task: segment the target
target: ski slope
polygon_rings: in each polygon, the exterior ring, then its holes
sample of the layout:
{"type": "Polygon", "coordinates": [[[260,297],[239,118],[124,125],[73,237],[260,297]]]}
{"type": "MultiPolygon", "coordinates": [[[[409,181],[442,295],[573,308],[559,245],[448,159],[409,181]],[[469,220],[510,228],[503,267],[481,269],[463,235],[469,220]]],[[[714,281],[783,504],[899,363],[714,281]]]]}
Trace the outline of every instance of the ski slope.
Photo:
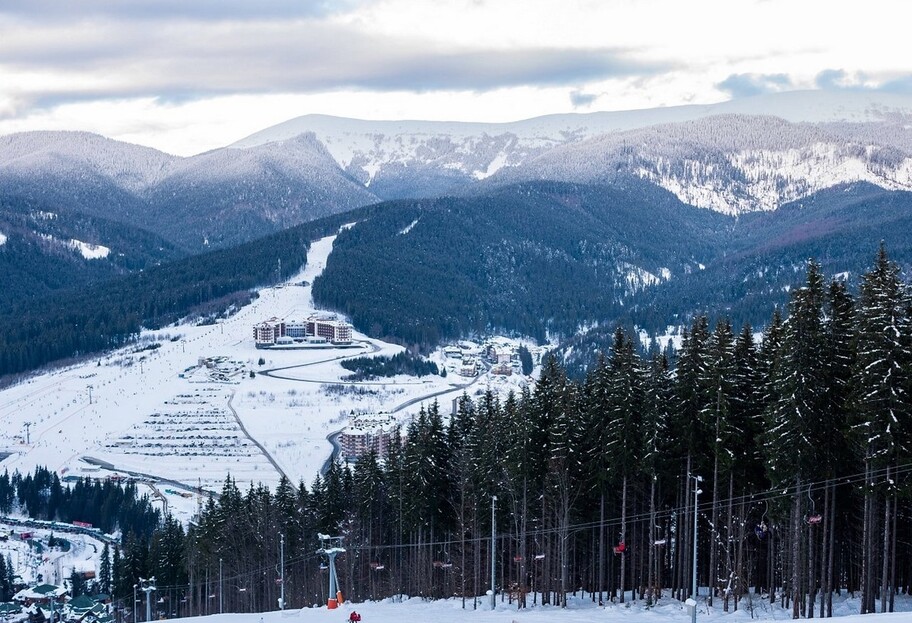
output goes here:
{"type": "Polygon", "coordinates": [[[310,484],[333,450],[328,437],[342,429],[351,413],[393,411],[403,423],[435,397],[447,412],[449,403],[473,381],[454,374],[421,378],[397,377],[358,385],[341,381],[349,372],[340,366],[339,359],[366,354],[392,355],[403,348],[353,333],[358,349],[256,350],[252,337],[253,324],[272,317],[302,319],[315,312],[310,283],[324,270],[336,236],[330,236],[312,243],[306,266],[282,285],[260,289],[258,298],[227,319],[208,325],[181,324],[160,331],[144,332],[137,344],[75,365],[45,373],[0,391],[0,453],[8,453],[1,468],[27,473],[41,464],[63,476],[131,475],[147,480],[151,496],[182,520],[188,519],[200,501],[194,491],[198,486],[217,493],[229,473],[243,491],[249,484],[263,483],[274,489],[283,473],[294,483],[310,484]],[[259,371],[286,367],[285,378],[270,378],[259,371]]]}

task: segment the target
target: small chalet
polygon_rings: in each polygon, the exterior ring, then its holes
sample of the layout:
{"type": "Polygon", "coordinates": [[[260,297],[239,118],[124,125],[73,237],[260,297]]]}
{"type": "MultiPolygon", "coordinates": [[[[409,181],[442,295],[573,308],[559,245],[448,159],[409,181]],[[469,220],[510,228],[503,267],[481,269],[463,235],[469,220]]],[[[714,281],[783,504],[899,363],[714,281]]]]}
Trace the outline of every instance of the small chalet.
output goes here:
{"type": "Polygon", "coordinates": [[[28,620],[32,623],[44,623],[48,621],[55,623],[62,620],[63,599],[67,592],[65,588],[47,584],[43,584],[30,588],[22,589],[13,596],[13,600],[23,605],[25,611],[28,615],[28,620]]]}
{"type": "Polygon", "coordinates": [[[42,584],[35,587],[22,589],[13,596],[13,600],[22,604],[27,607],[37,604],[43,606],[49,606],[52,600],[57,604],[61,603],[62,598],[67,592],[65,588],[47,584],[42,584]]]}

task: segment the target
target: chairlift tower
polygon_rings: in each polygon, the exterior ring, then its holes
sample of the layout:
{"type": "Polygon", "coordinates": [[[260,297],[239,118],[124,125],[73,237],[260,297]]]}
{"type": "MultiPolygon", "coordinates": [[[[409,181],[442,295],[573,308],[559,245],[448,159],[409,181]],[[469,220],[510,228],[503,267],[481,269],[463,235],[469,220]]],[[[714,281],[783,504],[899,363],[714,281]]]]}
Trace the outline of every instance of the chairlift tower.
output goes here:
{"type": "Polygon", "coordinates": [[[341,590],[339,589],[335,564],[335,556],[346,551],[342,546],[342,536],[332,536],[318,533],[317,537],[321,542],[321,548],[315,553],[327,556],[328,561],[329,583],[329,588],[327,598],[327,609],[333,609],[337,608],[339,604],[343,603],[343,598],[341,590]]]}
{"type": "Polygon", "coordinates": [[[147,622],[152,620],[151,615],[151,593],[157,589],[155,584],[156,580],[154,576],[147,579],[140,578],[140,586],[142,591],[146,593],[146,620],[147,622]]]}

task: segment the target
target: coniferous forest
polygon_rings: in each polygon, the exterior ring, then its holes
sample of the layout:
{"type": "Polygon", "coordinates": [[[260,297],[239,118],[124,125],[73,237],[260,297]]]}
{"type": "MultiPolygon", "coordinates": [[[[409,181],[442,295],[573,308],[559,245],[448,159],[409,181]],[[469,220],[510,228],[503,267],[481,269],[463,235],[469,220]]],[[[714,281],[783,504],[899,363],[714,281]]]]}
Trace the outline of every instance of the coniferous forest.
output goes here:
{"type": "Polygon", "coordinates": [[[617,329],[612,346],[580,382],[570,379],[554,357],[547,359],[533,388],[501,400],[493,394],[458,399],[454,414],[443,414],[436,404],[420,412],[385,458],[370,454],[353,465],[336,464],[308,485],[282,481],[274,492],[261,485],[243,491],[230,477],[186,531],[169,516],[148,539],[132,532],[121,552],[112,552],[112,589],[116,598],[130,600],[137,577],[157,576],[160,595],[177,615],[226,611],[257,611],[277,608],[280,566],[284,559],[286,607],[297,608],[326,602],[327,575],[318,553],[318,532],[342,537],[346,551],[336,562],[345,598],[356,601],[398,595],[461,599],[467,609],[481,605],[490,586],[493,552],[497,597],[520,608],[539,603],[563,605],[569,593],[619,602],[689,597],[694,547],[697,551],[697,583],[713,606],[729,610],[754,608],[764,599],[788,607],[794,617],[831,616],[833,594],[846,591],[861,597],[862,612],[890,611],[896,594],[912,592],[912,531],[909,499],[912,492],[912,301],[898,270],[882,249],[855,293],[838,281],[828,282],[815,262],[808,262],[805,285],[792,290],[787,311],[774,310],[760,341],[749,326],[734,328],[724,319],[696,318],[685,335],[672,370],[664,353],[640,354],[630,336],[617,329]]]}

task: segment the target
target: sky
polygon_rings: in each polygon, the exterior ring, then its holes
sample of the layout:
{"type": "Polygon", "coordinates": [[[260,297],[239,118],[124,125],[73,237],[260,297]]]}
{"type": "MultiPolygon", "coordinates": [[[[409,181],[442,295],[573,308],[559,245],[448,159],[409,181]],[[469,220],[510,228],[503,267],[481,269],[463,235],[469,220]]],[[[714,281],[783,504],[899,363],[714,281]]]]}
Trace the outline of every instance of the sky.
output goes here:
{"type": "Polygon", "coordinates": [[[184,156],[221,147],[261,129],[301,115],[317,113],[369,119],[417,119],[502,122],[555,113],[621,110],[708,103],[781,91],[812,89],[849,89],[912,93],[912,55],[904,49],[912,7],[902,0],[867,0],[863,3],[835,3],[825,0],[224,0],[3,0],[0,4],[0,135],[29,130],[86,130],[184,156]]]}

